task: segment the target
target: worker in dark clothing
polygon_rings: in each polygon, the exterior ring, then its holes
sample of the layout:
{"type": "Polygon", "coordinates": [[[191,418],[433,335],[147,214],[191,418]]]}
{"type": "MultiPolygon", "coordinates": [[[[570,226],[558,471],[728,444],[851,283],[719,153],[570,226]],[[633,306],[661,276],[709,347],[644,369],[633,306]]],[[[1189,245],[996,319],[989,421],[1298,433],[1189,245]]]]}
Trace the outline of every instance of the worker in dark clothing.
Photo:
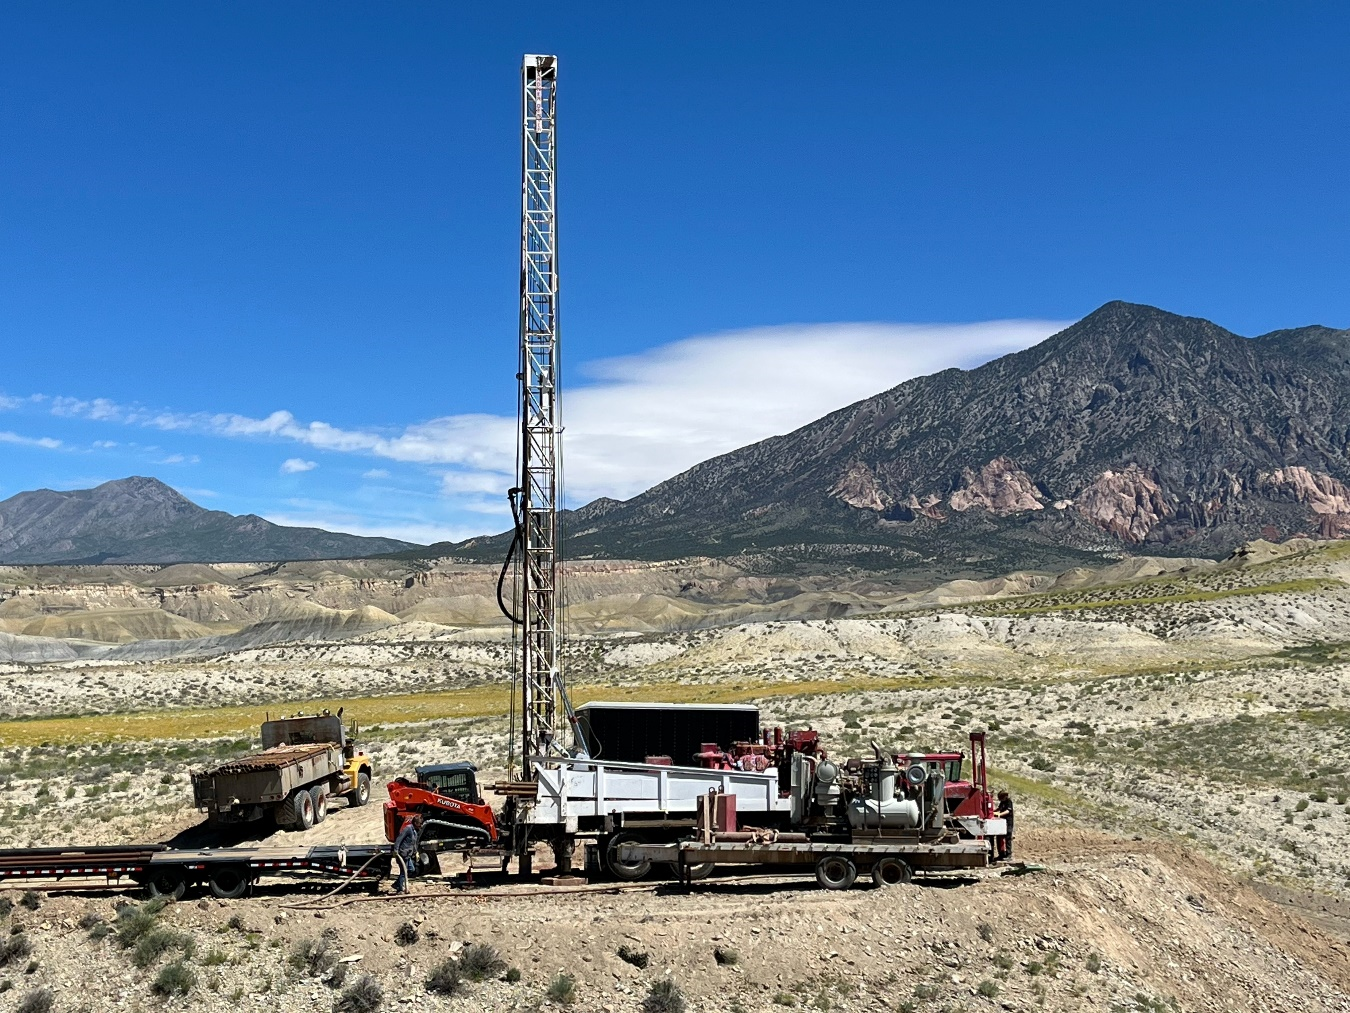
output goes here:
{"type": "Polygon", "coordinates": [[[416,814],[404,824],[394,842],[394,854],[399,866],[399,874],[394,886],[394,893],[408,893],[408,873],[416,859],[424,817],[416,814]]]}
{"type": "Polygon", "coordinates": [[[1006,833],[998,838],[997,847],[997,860],[1011,860],[1013,855],[1014,815],[1014,803],[1008,791],[1004,790],[998,793],[998,800],[995,811],[995,817],[1004,819],[1006,823],[1006,833]]]}

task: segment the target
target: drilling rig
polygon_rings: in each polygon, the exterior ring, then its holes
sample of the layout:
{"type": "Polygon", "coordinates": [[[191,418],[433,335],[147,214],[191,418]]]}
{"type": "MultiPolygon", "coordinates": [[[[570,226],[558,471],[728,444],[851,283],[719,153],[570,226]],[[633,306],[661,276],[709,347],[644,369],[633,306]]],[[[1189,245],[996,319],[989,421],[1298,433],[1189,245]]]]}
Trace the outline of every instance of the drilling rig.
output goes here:
{"type": "MultiPolygon", "coordinates": [[[[866,800],[863,833],[896,832],[914,839],[882,845],[926,852],[942,840],[953,847],[959,833],[983,839],[992,808],[983,779],[984,736],[971,736],[977,784],[959,783],[961,753],[905,757],[906,786],[895,796],[896,761],[877,750],[876,761],[828,762],[816,732],[758,729],[758,708],[752,715],[729,752],[703,738],[674,755],[648,755],[684,723],[713,735],[715,706],[640,705],[655,710],[655,725],[621,714],[638,753],[627,757],[614,736],[595,736],[594,712],[581,725],[568,699],[562,655],[564,605],[558,508],[562,497],[557,199],[557,58],[550,55],[525,55],[522,64],[522,130],[518,482],[508,493],[516,528],[497,585],[498,604],[514,626],[510,779],[491,788],[506,799],[499,818],[478,794],[475,765],[465,760],[426,766],[391,783],[385,811],[386,835],[392,842],[404,820],[418,814],[426,820],[424,837],[445,850],[457,849],[517,862],[520,874],[529,875],[535,845],[551,845],[558,877],[570,873],[576,840],[594,841],[594,862],[620,878],[641,878],[651,866],[651,855],[694,876],[706,875],[715,860],[689,862],[682,849],[697,831],[698,814],[712,797],[772,832],[787,830],[802,839],[793,846],[814,862],[812,848],[854,847],[857,833],[849,814],[866,800]]],[[[981,844],[962,861],[984,861],[981,844]]],[[[620,711],[625,705],[591,703],[588,707],[620,711]]],[[[861,859],[869,869],[877,858],[869,851],[861,859]]]]}
{"type": "MultiPolygon", "coordinates": [[[[561,603],[558,504],[560,488],[559,347],[559,301],[557,195],[557,56],[525,54],[522,63],[522,191],[519,350],[519,486],[511,491],[519,559],[519,615],[510,616],[519,625],[520,735],[520,786],[535,782],[535,766],[566,752],[567,721],[570,716],[561,661],[561,603]]],[[[516,849],[522,872],[529,872],[531,849],[528,827],[536,826],[527,793],[516,790],[510,795],[518,804],[516,849]]],[[[559,872],[570,871],[571,841],[564,828],[550,827],[559,872]]]]}

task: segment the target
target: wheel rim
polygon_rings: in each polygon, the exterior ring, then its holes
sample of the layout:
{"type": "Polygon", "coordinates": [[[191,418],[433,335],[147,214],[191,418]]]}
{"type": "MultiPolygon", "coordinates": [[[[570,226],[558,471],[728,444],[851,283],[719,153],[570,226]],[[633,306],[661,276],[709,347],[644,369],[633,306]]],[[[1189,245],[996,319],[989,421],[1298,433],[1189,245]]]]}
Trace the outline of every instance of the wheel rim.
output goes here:
{"type": "Polygon", "coordinates": [[[363,776],[359,779],[358,788],[358,796],[363,804],[369,799],[370,789],[370,784],[368,779],[363,776]]]}
{"type": "Polygon", "coordinates": [[[307,828],[313,825],[315,813],[313,799],[305,791],[298,800],[298,822],[301,827],[307,828]]]}

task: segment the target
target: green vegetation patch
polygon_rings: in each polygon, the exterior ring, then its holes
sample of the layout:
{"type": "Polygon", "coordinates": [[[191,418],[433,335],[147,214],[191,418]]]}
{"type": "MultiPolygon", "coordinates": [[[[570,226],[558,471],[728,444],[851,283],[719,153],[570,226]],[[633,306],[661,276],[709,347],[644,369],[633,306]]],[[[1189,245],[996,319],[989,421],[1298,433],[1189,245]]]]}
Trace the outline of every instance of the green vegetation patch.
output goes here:
{"type": "Polygon", "coordinates": [[[1347,588],[1345,582],[1331,578],[1302,578],[1275,583],[1208,590],[1199,587],[1173,593],[1141,594],[1136,596],[1107,598],[1099,600],[1055,601],[1049,596],[1041,596],[1042,600],[1023,598],[1015,599],[1016,603],[984,603],[979,610],[988,614],[1015,616],[1070,611],[1079,611],[1166,604],[1211,601],[1234,597],[1283,593],[1309,593],[1347,588]]]}

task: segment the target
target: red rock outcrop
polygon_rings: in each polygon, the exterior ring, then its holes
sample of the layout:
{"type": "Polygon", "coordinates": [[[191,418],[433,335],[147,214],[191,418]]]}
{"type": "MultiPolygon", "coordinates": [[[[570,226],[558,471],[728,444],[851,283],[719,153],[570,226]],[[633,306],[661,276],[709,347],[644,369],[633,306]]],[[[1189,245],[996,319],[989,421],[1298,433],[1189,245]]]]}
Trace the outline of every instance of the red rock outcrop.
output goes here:
{"type": "Polygon", "coordinates": [[[891,503],[890,497],[886,494],[867,465],[861,462],[853,462],[830,490],[830,494],[852,507],[880,512],[885,510],[891,503]]]}
{"type": "Polygon", "coordinates": [[[1150,531],[1173,513],[1164,498],[1161,487],[1135,463],[1118,472],[1107,470],[1075,497],[1074,507],[1090,522],[1130,544],[1141,544],[1150,531]]]}
{"type": "Polygon", "coordinates": [[[987,462],[978,473],[963,469],[963,486],[951,495],[949,502],[952,509],[961,512],[976,508],[981,508],[1001,517],[1018,512],[1043,510],[1043,498],[1037,490],[1030,476],[1008,457],[999,457],[987,462]]]}
{"type": "Polygon", "coordinates": [[[1288,496],[1310,508],[1318,522],[1320,536],[1327,538],[1339,538],[1350,534],[1350,488],[1330,475],[1300,466],[1289,466],[1260,476],[1259,483],[1263,489],[1288,496]]]}

